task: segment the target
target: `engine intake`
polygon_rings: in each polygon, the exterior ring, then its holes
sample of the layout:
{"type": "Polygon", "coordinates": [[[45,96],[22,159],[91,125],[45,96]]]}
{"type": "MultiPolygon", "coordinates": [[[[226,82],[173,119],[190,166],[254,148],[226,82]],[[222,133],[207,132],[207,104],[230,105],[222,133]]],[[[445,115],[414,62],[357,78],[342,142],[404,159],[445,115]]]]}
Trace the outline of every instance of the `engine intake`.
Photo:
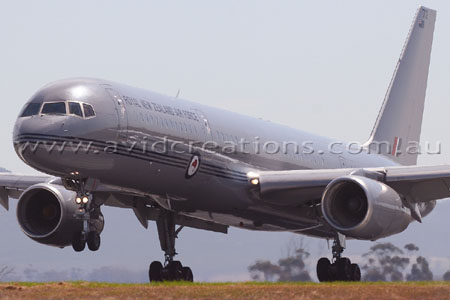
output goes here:
{"type": "Polygon", "coordinates": [[[18,221],[24,233],[32,239],[40,243],[60,247],[71,245],[73,234],[82,230],[82,221],[74,218],[74,214],[78,208],[74,200],[76,196],[75,192],[67,190],[61,186],[50,184],[36,184],[24,191],[19,199],[17,207],[17,215],[18,221]]]}
{"type": "Polygon", "coordinates": [[[47,235],[53,231],[61,220],[61,213],[62,215],[61,206],[57,198],[49,191],[45,189],[36,189],[29,192],[23,199],[21,203],[23,211],[21,211],[23,216],[21,224],[26,231],[35,236],[43,236],[47,235]]]}
{"type": "Polygon", "coordinates": [[[334,180],[327,186],[323,195],[321,205],[323,215],[328,223],[336,230],[346,235],[357,239],[374,240],[401,232],[406,229],[412,220],[409,209],[404,206],[400,197],[397,192],[387,185],[381,182],[361,176],[350,175],[338,178],[334,180]]]}

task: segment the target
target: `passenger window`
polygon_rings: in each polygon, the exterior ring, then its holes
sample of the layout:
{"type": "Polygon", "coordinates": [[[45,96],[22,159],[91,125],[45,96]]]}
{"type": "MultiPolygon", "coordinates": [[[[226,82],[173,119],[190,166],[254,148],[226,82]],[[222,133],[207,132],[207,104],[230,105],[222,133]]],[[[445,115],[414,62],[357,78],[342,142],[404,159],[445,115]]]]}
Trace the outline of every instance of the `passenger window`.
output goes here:
{"type": "Polygon", "coordinates": [[[41,106],[41,103],[29,103],[25,108],[21,115],[21,117],[26,117],[36,115],[38,114],[41,106]]]}
{"type": "Polygon", "coordinates": [[[84,103],[83,104],[84,114],[86,118],[93,117],[95,116],[95,113],[93,107],[91,105],[84,103]]]}
{"type": "Polygon", "coordinates": [[[42,109],[42,114],[48,114],[61,115],[65,115],[66,113],[66,106],[65,102],[54,102],[50,103],[45,103],[42,109]]]}
{"type": "Polygon", "coordinates": [[[69,114],[76,115],[76,116],[83,117],[83,116],[80,104],[76,102],[69,102],[69,114]]]}

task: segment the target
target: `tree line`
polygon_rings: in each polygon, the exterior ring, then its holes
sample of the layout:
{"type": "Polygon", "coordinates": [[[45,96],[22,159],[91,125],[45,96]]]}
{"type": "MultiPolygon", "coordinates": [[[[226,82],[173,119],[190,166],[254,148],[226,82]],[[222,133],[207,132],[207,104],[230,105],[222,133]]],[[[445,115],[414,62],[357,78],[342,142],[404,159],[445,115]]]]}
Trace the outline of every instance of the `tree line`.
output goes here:
{"type": "MultiPolygon", "coordinates": [[[[360,264],[362,273],[362,281],[426,281],[433,280],[434,276],[430,268],[428,260],[424,256],[420,255],[419,247],[412,243],[406,244],[401,248],[389,242],[387,243],[378,243],[371,246],[367,252],[362,255],[363,262],[360,264]]],[[[290,251],[290,253],[276,262],[272,262],[268,260],[258,260],[248,267],[252,279],[258,281],[311,281],[316,275],[310,273],[307,267],[307,263],[310,253],[303,247],[297,247],[294,251],[290,251]]],[[[442,279],[450,282],[450,270],[444,274],[442,279]]]]}

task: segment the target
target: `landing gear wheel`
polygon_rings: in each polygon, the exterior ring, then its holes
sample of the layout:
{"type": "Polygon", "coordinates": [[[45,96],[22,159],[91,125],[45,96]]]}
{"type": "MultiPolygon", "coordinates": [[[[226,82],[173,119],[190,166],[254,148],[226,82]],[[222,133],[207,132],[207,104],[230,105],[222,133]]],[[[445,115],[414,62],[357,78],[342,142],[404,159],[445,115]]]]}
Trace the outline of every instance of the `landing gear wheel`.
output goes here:
{"type": "Polygon", "coordinates": [[[97,251],[99,249],[101,241],[100,239],[100,235],[96,232],[95,231],[91,231],[90,233],[89,231],[87,238],[87,242],[89,250],[93,251],[97,251]]]}
{"type": "Polygon", "coordinates": [[[76,252],[80,252],[84,250],[86,245],[86,242],[84,236],[82,232],[79,232],[75,233],[72,239],[72,246],[73,248],[76,252]]]}
{"type": "Polygon", "coordinates": [[[339,258],[336,262],[337,266],[337,270],[338,280],[343,281],[350,281],[352,273],[351,272],[351,260],[345,257],[341,257],[343,258],[339,258]]]}
{"type": "Polygon", "coordinates": [[[189,282],[193,282],[193,275],[192,270],[188,267],[184,267],[183,266],[182,271],[183,280],[189,282]]]}
{"type": "Polygon", "coordinates": [[[349,258],[341,256],[345,248],[345,237],[341,234],[337,233],[334,240],[332,248],[333,264],[325,257],[319,259],[317,266],[317,276],[320,282],[329,281],[331,282],[336,281],[361,281],[361,274],[359,266],[356,264],[352,264],[349,258]]]}
{"type": "Polygon", "coordinates": [[[159,282],[163,281],[162,272],[163,268],[162,264],[158,261],[155,261],[151,263],[149,269],[149,278],[150,282],[159,282]]]}
{"type": "Polygon", "coordinates": [[[321,258],[320,258],[317,264],[316,271],[317,271],[317,275],[319,282],[322,282],[331,281],[329,270],[331,264],[329,259],[324,257],[323,257],[321,258]]]}
{"type": "Polygon", "coordinates": [[[361,272],[359,267],[358,264],[351,264],[350,269],[351,275],[351,279],[349,280],[359,282],[361,279],[361,272]]]}
{"type": "Polygon", "coordinates": [[[183,279],[183,275],[182,271],[183,269],[182,265],[180,261],[172,261],[166,267],[168,272],[169,280],[174,281],[183,279]]]}

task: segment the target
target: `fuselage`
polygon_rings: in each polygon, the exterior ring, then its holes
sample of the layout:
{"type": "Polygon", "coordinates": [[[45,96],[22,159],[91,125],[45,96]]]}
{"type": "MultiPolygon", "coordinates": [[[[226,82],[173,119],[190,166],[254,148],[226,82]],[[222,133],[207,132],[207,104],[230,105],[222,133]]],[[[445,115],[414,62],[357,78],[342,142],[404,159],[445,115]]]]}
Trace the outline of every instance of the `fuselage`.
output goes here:
{"type": "Polygon", "coordinates": [[[80,78],[57,81],[44,87],[31,97],[15,124],[13,138],[16,151],[21,159],[34,168],[45,173],[64,178],[92,178],[109,185],[116,186],[146,195],[163,207],[185,214],[237,227],[260,230],[290,230],[318,236],[328,236],[326,229],[317,228],[317,218],[311,215],[313,208],[303,207],[284,209],[262,204],[253,196],[247,173],[262,170],[283,170],[379,167],[396,165],[387,156],[369,153],[365,148],[349,147],[344,143],[262,120],[133,87],[97,79],[80,78]],[[193,157],[198,158],[198,164],[193,162],[193,157]]]}

